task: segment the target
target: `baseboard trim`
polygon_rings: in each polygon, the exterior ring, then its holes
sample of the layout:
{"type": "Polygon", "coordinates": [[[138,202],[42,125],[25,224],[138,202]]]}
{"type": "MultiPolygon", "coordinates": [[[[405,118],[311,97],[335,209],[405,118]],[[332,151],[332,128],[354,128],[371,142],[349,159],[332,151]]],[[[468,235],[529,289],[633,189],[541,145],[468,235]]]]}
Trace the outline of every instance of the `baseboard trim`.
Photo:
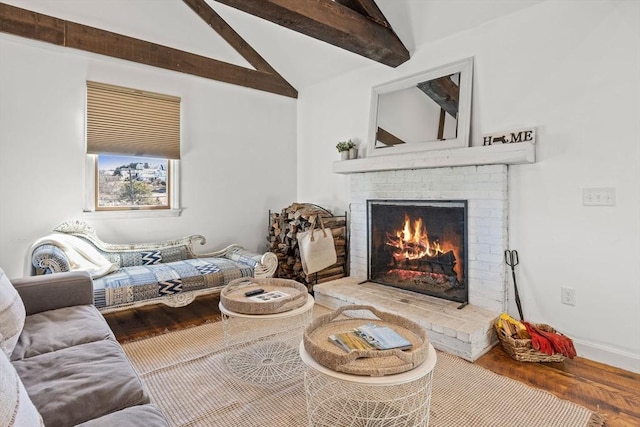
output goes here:
{"type": "Polygon", "coordinates": [[[616,349],[603,345],[575,339],[573,341],[579,356],[591,360],[640,374],[640,355],[616,349]]]}

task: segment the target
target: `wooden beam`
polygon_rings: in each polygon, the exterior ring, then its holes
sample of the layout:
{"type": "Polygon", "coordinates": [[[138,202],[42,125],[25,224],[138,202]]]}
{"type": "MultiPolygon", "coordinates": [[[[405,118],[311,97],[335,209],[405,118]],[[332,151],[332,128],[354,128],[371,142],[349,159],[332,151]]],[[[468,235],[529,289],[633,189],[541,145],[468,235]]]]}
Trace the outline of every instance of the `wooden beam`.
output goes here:
{"type": "Polygon", "coordinates": [[[170,70],[255,89],[290,97],[297,98],[297,90],[278,75],[258,70],[253,70],[176,49],[60,19],[5,4],[0,2],[0,32],[7,33],[67,47],[170,70]]]}
{"type": "Polygon", "coordinates": [[[246,60],[257,70],[267,72],[273,74],[279,74],[232,28],[203,0],[183,0],[203,21],[217,33],[246,60]]]}
{"type": "Polygon", "coordinates": [[[405,62],[410,58],[408,51],[394,32],[389,28],[377,23],[357,12],[332,0],[215,0],[229,6],[339,47],[392,67],[396,67],[405,62]]]}
{"type": "Polygon", "coordinates": [[[388,146],[391,146],[405,143],[406,142],[399,138],[382,128],[378,127],[376,135],[376,140],[388,146]]]}
{"type": "Polygon", "coordinates": [[[448,76],[444,76],[439,78],[423,82],[417,84],[417,87],[432,99],[444,110],[453,117],[457,119],[459,104],[459,86],[448,76]]]}
{"type": "Polygon", "coordinates": [[[376,4],[374,0],[335,0],[335,2],[347,7],[371,19],[375,22],[388,28],[391,27],[389,23],[384,15],[380,10],[376,4]]]}

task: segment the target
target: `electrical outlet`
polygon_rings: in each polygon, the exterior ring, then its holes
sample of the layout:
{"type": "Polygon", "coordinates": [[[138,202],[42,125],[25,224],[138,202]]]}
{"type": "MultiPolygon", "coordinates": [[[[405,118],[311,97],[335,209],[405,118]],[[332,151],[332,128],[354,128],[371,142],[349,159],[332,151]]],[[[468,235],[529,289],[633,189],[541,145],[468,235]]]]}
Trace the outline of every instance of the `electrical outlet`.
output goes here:
{"type": "Polygon", "coordinates": [[[616,193],[615,188],[583,188],[583,206],[615,206],[616,202],[616,193]]]}
{"type": "Polygon", "coordinates": [[[574,288],[562,287],[561,288],[561,303],[564,304],[574,306],[576,305],[576,292],[574,288]]]}

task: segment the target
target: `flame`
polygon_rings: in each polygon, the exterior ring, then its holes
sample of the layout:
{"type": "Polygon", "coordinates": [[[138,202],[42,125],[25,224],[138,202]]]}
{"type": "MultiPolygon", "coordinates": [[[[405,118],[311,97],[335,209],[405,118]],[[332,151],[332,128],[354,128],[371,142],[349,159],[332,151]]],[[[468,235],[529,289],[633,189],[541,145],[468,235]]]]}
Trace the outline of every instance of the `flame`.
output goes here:
{"type": "Polygon", "coordinates": [[[434,256],[444,253],[438,241],[430,242],[429,239],[427,229],[423,222],[422,217],[412,221],[405,212],[405,218],[402,229],[395,231],[395,235],[386,232],[387,238],[386,245],[396,248],[393,254],[394,259],[398,261],[403,260],[412,260],[419,259],[425,256],[434,256]]]}

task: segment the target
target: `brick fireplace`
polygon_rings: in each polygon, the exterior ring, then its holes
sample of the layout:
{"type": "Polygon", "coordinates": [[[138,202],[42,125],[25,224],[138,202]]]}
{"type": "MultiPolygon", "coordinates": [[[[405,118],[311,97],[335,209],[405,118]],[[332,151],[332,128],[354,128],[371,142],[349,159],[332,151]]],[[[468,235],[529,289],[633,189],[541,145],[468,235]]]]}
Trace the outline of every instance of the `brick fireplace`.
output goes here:
{"type": "Polygon", "coordinates": [[[503,164],[493,165],[443,167],[376,171],[351,174],[350,211],[350,277],[318,285],[314,289],[317,301],[333,308],[345,304],[367,304],[408,317],[424,326],[434,347],[460,356],[468,360],[475,360],[497,342],[492,329],[493,320],[506,309],[507,281],[503,255],[508,243],[508,222],[507,166],[503,164]],[[450,200],[463,201],[466,207],[466,281],[469,305],[460,309],[461,303],[369,281],[369,267],[367,202],[371,200],[409,200],[440,201],[450,200]]]}

